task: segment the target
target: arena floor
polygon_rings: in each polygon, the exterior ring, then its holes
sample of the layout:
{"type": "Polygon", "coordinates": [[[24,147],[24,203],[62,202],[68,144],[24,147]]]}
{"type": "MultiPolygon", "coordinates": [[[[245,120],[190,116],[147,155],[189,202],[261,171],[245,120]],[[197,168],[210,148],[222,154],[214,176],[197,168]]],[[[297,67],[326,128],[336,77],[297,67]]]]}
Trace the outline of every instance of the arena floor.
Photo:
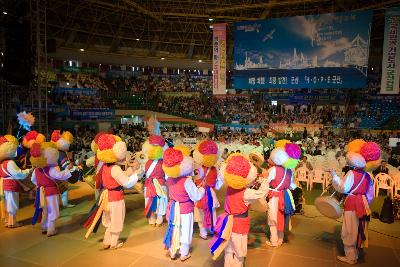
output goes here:
{"type": "MultiPolygon", "coordinates": [[[[121,236],[126,242],[121,249],[116,250],[102,251],[102,237],[105,230],[101,226],[99,232],[88,239],[84,238],[85,230],[81,225],[82,219],[94,201],[91,189],[85,183],[74,187],[70,194],[73,203],[78,205],[74,208],[62,210],[61,217],[58,222],[59,235],[49,238],[40,234],[40,225],[32,227],[29,222],[33,212],[33,207],[29,203],[24,204],[17,218],[26,225],[20,228],[12,229],[0,228],[0,266],[69,266],[73,267],[82,266],[144,266],[148,267],[157,266],[224,266],[222,257],[216,261],[212,261],[208,248],[208,242],[198,238],[195,231],[192,247],[192,258],[184,263],[167,258],[162,243],[165,227],[155,228],[148,226],[142,214],[143,208],[142,194],[130,194],[126,196],[127,215],[125,221],[125,228],[121,236]]],[[[345,266],[335,260],[337,254],[342,254],[342,249],[340,245],[340,222],[321,217],[312,205],[306,205],[305,210],[305,215],[295,215],[292,220],[292,233],[289,238],[289,243],[278,249],[272,249],[265,246],[265,214],[252,212],[252,232],[249,238],[249,248],[246,267],[259,266],[297,266],[345,266]]],[[[373,219],[370,225],[370,245],[360,262],[359,266],[400,266],[400,223],[384,224],[377,220],[373,219]]]]}

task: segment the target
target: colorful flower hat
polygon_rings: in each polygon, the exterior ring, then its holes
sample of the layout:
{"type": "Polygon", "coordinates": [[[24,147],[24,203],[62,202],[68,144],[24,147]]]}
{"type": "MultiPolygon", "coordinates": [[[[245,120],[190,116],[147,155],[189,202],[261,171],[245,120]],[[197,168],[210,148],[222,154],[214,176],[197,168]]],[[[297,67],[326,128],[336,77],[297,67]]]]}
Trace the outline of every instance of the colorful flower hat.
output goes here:
{"type": "Polygon", "coordinates": [[[159,135],[151,135],[147,141],[143,144],[142,151],[146,154],[149,159],[154,160],[162,159],[163,157],[163,153],[167,146],[163,137],[159,135]]]}
{"type": "Polygon", "coordinates": [[[194,161],[199,164],[203,166],[210,167],[214,166],[217,162],[218,158],[218,147],[217,145],[214,141],[210,140],[203,140],[197,144],[193,153],[194,161]]]}
{"type": "Polygon", "coordinates": [[[41,143],[33,143],[30,150],[30,161],[33,167],[42,168],[48,166],[56,166],[58,161],[59,153],[58,149],[55,143],[51,142],[43,142],[41,143]]]}
{"type": "Polygon", "coordinates": [[[7,159],[11,159],[15,157],[17,152],[18,142],[18,141],[14,136],[10,135],[3,135],[5,136],[0,135],[0,162],[7,159]]]}
{"type": "Polygon", "coordinates": [[[115,135],[109,134],[103,134],[98,137],[98,139],[97,146],[98,144],[97,154],[98,160],[99,160],[106,163],[114,163],[120,161],[122,161],[126,159],[126,155],[127,149],[125,142],[122,141],[121,138],[115,135]]]}
{"type": "Polygon", "coordinates": [[[23,139],[22,143],[24,147],[30,149],[34,142],[40,143],[45,142],[45,136],[42,134],[37,132],[37,131],[34,130],[27,132],[23,139]]]}
{"type": "Polygon", "coordinates": [[[58,149],[58,150],[66,152],[70,149],[69,148],[73,141],[73,135],[68,131],[54,130],[51,135],[51,142],[55,143],[58,149]]]}
{"type": "Polygon", "coordinates": [[[103,134],[107,134],[104,132],[101,132],[97,133],[95,137],[92,141],[91,144],[91,148],[92,152],[97,153],[98,147],[98,141],[99,137],[103,134]]]}
{"type": "Polygon", "coordinates": [[[172,147],[165,150],[163,158],[163,163],[162,167],[166,175],[170,178],[175,178],[192,175],[193,169],[193,159],[189,155],[190,152],[188,148],[184,146],[178,146],[176,147],[172,147]]]}
{"type": "Polygon", "coordinates": [[[273,149],[270,156],[270,160],[271,160],[273,164],[289,169],[295,169],[298,163],[301,156],[301,150],[299,145],[294,143],[292,143],[288,140],[283,139],[278,141],[275,144],[275,149],[273,149]]]}
{"type": "Polygon", "coordinates": [[[380,166],[381,162],[381,150],[378,144],[374,142],[366,142],[361,139],[355,139],[348,144],[347,147],[346,159],[348,164],[353,167],[359,169],[364,169],[368,172],[372,172],[380,166]]]}
{"type": "Polygon", "coordinates": [[[257,170],[255,166],[251,163],[248,157],[240,153],[232,153],[227,159],[225,163],[221,168],[221,172],[226,183],[230,187],[236,189],[241,189],[245,188],[256,179],[257,175],[257,170]]]}

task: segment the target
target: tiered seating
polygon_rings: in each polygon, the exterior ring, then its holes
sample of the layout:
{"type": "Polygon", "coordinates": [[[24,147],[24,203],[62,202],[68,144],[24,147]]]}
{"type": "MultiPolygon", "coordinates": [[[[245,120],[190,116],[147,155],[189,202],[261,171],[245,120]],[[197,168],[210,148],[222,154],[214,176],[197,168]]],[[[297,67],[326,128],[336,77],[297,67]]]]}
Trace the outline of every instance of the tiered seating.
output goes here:
{"type": "Polygon", "coordinates": [[[397,104],[395,104],[387,102],[372,102],[368,107],[367,114],[363,114],[359,113],[359,115],[361,115],[362,120],[360,126],[362,128],[380,128],[382,123],[388,120],[390,117],[395,116],[399,116],[400,114],[400,109],[397,104]],[[380,112],[380,116],[376,114],[380,112]]]}

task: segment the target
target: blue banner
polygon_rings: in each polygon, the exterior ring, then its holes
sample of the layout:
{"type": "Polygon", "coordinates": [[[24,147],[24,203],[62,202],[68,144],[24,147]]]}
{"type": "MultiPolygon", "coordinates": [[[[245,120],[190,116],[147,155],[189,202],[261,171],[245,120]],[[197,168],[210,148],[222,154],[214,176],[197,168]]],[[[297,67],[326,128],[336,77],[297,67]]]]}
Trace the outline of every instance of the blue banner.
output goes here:
{"type": "Polygon", "coordinates": [[[57,87],[53,88],[52,92],[56,94],[69,93],[67,94],[78,95],[95,96],[99,95],[99,91],[97,89],[87,88],[78,88],[60,87],[57,87]]]}
{"type": "Polygon", "coordinates": [[[79,120],[98,120],[96,119],[103,120],[111,120],[115,118],[115,110],[113,109],[103,108],[100,108],[96,109],[73,109],[71,110],[72,116],[72,118],[79,120]]]}
{"type": "MultiPolygon", "coordinates": [[[[55,114],[56,115],[61,117],[65,117],[70,115],[69,108],[67,105],[48,105],[48,111],[55,114]]],[[[18,107],[18,111],[20,112],[22,111],[33,112],[38,110],[38,108],[34,106],[33,110],[31,105],[19,105],[18,107]]]]}
{"type": "Polygon", "coordinates": [[[358,12],[337,13],[292,17],[264,20],[240,22],[234,24],[235,47],[234,60],[235,64],[234,79],[234,88],[239,89],[293,88],[361,88],[365,86],[368,66],[370,31],[373,11],[360,11],[358,12]]]}

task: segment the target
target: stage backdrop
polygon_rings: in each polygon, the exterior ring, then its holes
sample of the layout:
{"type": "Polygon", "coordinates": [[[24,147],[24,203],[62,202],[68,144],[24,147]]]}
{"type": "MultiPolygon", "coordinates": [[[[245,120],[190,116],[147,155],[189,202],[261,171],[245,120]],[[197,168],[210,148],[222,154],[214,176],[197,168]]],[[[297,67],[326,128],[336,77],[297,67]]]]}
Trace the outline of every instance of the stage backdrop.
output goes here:
{"type": "Polygon", "coordinates": [[[362,11],[358,12],[336,13],[282,18],[263,20],[239,22],[234,24],[234,88],[241,89],[290,88],[360,88],[365,86],[368,64],[369,45],[372,11],[362,11]]]}
{"type": "Polygon", "coordinates": [[[393,8],[386,10],[385,21],[385,28],[383,49],[382,66],[381,94],[399,94],[400,58],[400,51],[399,46],[400,40],[400,36],[399,32],[400,28],[400,8],[393,8]]]}

